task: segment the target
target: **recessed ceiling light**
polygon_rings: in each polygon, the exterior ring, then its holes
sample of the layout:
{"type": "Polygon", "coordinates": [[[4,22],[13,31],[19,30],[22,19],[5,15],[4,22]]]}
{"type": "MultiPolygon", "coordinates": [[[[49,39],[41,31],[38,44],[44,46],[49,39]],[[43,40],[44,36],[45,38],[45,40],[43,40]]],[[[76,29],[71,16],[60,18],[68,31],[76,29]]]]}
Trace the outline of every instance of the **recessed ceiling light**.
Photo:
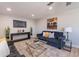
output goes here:
{"type": "Polygon", "coordinates": [[[52,10],[53,8],[54,7],[49,7],[49,10],[52,10]]]}
{"type": "Polygon", "coordinates": [[[32,14],[32,17],[36,15],[32,14]]]}
{"type": "Polygon", "coordinates": [[[10,8],[6,8],[7,11],[12,11],[12,9],[10,8]]]}

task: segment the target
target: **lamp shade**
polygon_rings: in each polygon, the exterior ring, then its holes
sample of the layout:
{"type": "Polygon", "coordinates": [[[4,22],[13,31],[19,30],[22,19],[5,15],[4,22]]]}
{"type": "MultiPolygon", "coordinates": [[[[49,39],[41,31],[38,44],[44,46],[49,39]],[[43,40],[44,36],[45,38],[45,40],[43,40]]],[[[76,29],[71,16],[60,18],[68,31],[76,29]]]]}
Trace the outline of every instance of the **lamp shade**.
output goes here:
{"type": "Polygon", "coordinates": [[[65,32],[72,32],[72,28],[70,27],[66,27],[65,30],[65,32]]]}

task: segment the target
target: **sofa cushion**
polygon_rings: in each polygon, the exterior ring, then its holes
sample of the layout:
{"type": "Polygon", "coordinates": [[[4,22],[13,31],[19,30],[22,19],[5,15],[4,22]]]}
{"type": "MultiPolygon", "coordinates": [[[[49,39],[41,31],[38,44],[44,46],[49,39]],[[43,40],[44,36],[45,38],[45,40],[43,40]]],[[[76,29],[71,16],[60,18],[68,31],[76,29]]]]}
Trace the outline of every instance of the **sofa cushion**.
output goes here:
{"type": "Polygon", "coordinates": [[[49,38],[48,41],[48,42],[57,43],[57,40],[53,38],[49,38]]]}
{"type": "Polygon", "coordinates": [[[55,39],[58,39],[58,37],[62,37],[63,36],[63,32],[54,32],[54,35],[55,39]]]}

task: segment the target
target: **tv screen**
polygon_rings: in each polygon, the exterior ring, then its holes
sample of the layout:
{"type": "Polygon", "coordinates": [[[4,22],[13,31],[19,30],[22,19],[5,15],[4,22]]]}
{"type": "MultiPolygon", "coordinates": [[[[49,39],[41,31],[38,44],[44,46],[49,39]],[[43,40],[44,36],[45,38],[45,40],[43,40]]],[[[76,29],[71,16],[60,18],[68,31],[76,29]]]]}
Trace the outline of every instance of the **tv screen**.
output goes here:
{"type": "Polygon", "coordinates": [[[13,21],[13,27],[14,27],[17,28],[15,27],[20,28],[26,28],[26,21],[14,20],[13,21]]]}

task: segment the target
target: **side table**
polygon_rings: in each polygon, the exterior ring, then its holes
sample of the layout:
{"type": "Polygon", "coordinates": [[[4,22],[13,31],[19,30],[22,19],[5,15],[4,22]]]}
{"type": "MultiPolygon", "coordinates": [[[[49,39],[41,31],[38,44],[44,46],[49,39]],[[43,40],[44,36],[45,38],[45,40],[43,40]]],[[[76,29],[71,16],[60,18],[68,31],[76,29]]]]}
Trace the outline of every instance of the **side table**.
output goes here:
{"type": "Polygon", "coordinates": [[[65,44],[65,45],[63,49],[68,51],[71,52],[72,46],[72,41],[70,40],[64,40],[65,44]]]}

